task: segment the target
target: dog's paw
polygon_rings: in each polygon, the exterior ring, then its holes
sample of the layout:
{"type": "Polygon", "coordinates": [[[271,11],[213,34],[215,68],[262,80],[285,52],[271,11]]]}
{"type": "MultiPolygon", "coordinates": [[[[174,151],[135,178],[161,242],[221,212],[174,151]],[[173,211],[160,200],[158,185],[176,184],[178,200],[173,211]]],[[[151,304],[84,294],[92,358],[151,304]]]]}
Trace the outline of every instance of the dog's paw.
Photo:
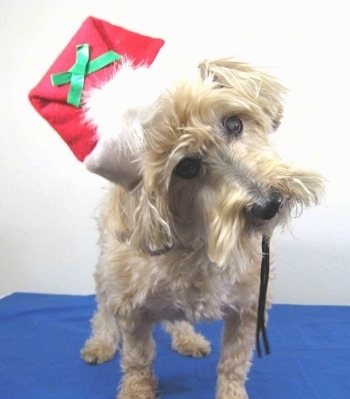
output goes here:
{"type": "Polygon", "coordinates": [[[172,345],[172,349],[184,356],[199,357],[204,357],[210,354],[211,350],[210,342],[205,339],[202,335],[197,333],[193,333],[186,336],[184,335],[175,339],[173,339],[172,345]]]}
{"type": "Polygon", "coordinates": [[[115,346],[108,344],[104,342],[97,341],[93,339],[89,339],[86,343],[84,347],[81,351],[81,355],[85,362],[91,364],[98,364],[109,361],[114,357],[116,350],[115,346]]]}
{"type": "Polygon", "coordinates": [[[237,389],[232,392],[228,393],[217,394],[216,399],[249,399],[245,389],[237,389]]]}
{"type": "Polygon", "coordinates": [[[148,370],[133,370],[135,371],[130,371],[125,374],[122,380],[119,392],[117,399],[156,399],[155,391],[156,389],[157,381],[152,372],[148,370]]]}
{"type": "Polygon", "coordinates": [[[221,376],[221,378],[219,377],[217,390],[216,399],[249,399],[244,384],[234,383],[227,378],[221,376]]]}

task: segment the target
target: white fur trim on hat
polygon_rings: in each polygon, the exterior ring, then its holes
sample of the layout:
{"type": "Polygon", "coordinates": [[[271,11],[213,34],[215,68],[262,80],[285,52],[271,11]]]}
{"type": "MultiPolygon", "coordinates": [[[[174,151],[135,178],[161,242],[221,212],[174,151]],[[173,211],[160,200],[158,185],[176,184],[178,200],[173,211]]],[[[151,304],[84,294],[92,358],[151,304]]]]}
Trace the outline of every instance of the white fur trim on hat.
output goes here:
{"type": "Polygon", "coordinates": [[[143,66],[133,67],[129,60],[125,60],[111,79],[98,88],[91,89],[84,97],[86,120],[96,128],[98,142],[94,150],[86,158],[84,162],[89,170],[117,183],[127,186],[132,185],[135,179],[137,156],[145,145],[145,138],[144,125],[151,119],[154,112],[154,104],[166,85],[154,68],[143,66]]]}
{"type": "Polygon", "coordinates": [[[96,126],[98,139],[108,139],[112,138],[123,150],[134,152],[140,150],[144,144],[144,133],[143,126],[148,120],[152,118],[153,110],[153,105],[163,90],[165,85],[164,79],[161,78],[154,68],[143,66],[133,67],[129,60],[125,60],[121,66],[110,80],[98,88],[94,88],[85,94],[85,111],[86,119],[92,124],[96,126]]]}

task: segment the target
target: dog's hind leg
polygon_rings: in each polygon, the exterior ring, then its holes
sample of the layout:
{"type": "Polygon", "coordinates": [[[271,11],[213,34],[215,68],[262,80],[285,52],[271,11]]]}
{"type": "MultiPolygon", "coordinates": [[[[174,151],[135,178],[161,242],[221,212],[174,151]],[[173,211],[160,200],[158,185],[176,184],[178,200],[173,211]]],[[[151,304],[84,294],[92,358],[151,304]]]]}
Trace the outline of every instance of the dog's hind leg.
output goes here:
{"type": "Polygon", "coordinates": [[[116,319],[112,312],[100,305],[98,310],[92,319],[92,335],[86,342],[83,349],[81,351],[81,355],[86,362],[92,364],[102,363],[111,360],[117,350],[120,336],[116,319]]]}
{"type": "Polygon", "coordinates": [[[183,355],[187,356],[198,357],[202,357],[206,356],[210,353],[211,349],[210,344],[200,333],[196,333],[192,325],[185,321],[177,321],[175,322],[167,322],[163,323],[166,330],[170,333],[172,340],[172,349],[183,355]]]}

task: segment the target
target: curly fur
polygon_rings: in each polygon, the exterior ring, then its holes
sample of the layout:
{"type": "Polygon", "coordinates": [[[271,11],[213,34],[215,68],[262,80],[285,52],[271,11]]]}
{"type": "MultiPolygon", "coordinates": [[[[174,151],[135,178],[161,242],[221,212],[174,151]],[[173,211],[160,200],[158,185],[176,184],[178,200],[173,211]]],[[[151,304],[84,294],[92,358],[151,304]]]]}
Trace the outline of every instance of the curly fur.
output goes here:
{"type": "Polygon", "coordinates": [[[231,59],[206,62],[199,64],[198,73],[191,79],[176,79],[166,87],[152,104],[152,112],[142,126],[145,144],[137,156],[137,177],[131,189],[112,183],[100,223],[101,233],[101,254],[95,275],[97,288],[98,308],[92,322],[93,333],[81,353],[88,363],[100,363],[111,359],[122,341],[121,365],[125,374],[120,387],[118,399],[155,399],[156,381],[152,369],[155,345],[152,338],[153,323],[165,322],[166,329],[172,336],[174,350],[188,356],[206,356],[210,351],[210,344],[188,324],[201,320],[225,320],[222,344],[223,348],[218,368],[217,399],[247,399],[244,386],[254,345],[261,256],[261,234],[271,235],[275,227],[287,223],[293,210],[319,203],[323,188],[323,178],[316,173],[300,169],[281,160],[272,145],[268,134],[280,125],[283,109],[283,96],[285,89],[267,73],[231,59]],[[254,206],[261,198],[265,198],[273,188],[283,196],[283,207],[272,217],[261,220],[254,217],[254,206]],[[180,161],[187,157],[197,158],[200,163],[199,174],[190,179],[182,178],[174,172],[180,161]],[[238,116],[243,124],[243,133],[236,137],[230,136],[224,128],[223,119],[231,115],[238,116]]]}

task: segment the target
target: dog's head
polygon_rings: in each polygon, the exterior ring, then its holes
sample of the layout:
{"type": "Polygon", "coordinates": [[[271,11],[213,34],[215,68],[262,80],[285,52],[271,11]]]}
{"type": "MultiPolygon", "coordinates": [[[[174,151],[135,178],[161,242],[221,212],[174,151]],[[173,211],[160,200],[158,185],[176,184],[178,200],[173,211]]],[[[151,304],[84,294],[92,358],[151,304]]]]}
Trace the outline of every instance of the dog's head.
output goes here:
{"type": "MultiPolygon", "coordinates": [[[[284,88],[269,74],[245,64],[226,59],[213,62],[202,62],[197,71],[189,77],[174,80],[156,94],[147,109],[143,108],[129,109],[134,118],[125,118],[123,129],[132,131],[127,136],[131,143],[132,161],[122,179],[111,178],[132,192],[135,203],[129,207],[136,209],[124,225],[124,233],[135,247],[154,254],[159,254],[169,251],[174,245],[184,248],[199,240],[205,243],[210,259],[220,265],[225,265],[249,252],[251,237],[257,234],[270,234],[275,227],[287,221],[293,209],[301,209],[319,201],[323,186],[323,178],[318,174],[300,169],[281,161],[271,143],[269,134],[279,126],[282,117],[284,88]],[[132,135],[136,125],[142,144],[135,146],[132,142],[132,135]]],[[[112,161],[112,174],[116,169],[116,158],[108,156],[112,161]]]]}

